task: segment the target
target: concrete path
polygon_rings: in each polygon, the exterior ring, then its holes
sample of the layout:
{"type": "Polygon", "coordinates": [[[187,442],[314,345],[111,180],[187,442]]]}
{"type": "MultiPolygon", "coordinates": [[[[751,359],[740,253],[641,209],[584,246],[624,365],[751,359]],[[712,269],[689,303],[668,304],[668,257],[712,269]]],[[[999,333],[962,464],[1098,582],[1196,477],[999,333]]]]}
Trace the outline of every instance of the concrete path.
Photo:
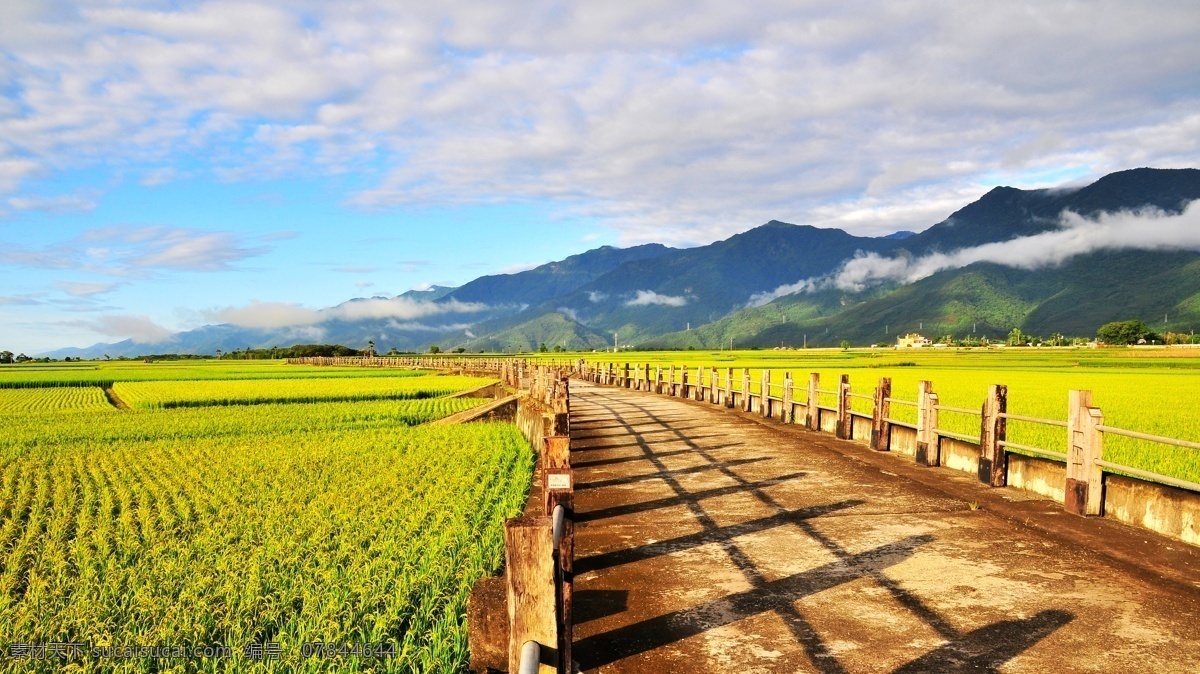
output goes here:
{"type": "Polygon", "coordinates": [[[697,403],[572,381],[572,462],[576,475],[575,656],[584,670],[606,672],[1073,672],[1200,672],[1200,591],[1139,574],[1099,554],[997,516],[977,506],[852,455],[870,450],[794,427],[783,427],[697,403]]]}

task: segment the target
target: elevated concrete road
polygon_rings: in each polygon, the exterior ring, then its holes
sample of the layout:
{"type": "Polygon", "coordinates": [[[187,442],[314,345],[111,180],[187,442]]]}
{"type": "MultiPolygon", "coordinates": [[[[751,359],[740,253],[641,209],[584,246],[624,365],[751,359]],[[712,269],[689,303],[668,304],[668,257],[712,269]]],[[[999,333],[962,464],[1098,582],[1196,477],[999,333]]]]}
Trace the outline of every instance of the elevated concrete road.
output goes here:
{"type": "MultiPolygon", "coordinates": [[[[875,458],[867,449],[815,433],[666,397],[572,382],[572,464],[576,471],[575,654],[583,669],[604,672],[1185,672],[1200,671],[1200,589],[1123,564],[1104,553],[994,513],[989,503],[1028,497],[1015,490],[983,490],[988,502],[973,502],[903,474],[904,457],[875,458]]],[[[1117,524],[1115,530],[1141,538],[1148,535],[1117,524]]],[[[1042,507],[1041,520],[1054,514],[1042,507]]]]}

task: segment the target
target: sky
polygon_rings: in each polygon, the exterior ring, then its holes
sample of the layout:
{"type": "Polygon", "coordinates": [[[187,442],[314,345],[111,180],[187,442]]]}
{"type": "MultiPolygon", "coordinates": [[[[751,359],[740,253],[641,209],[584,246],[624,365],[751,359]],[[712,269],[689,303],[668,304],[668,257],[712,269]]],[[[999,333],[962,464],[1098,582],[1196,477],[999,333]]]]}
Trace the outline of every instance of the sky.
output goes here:
{"type": "Polygon", "coordinates": [[[757,2],[434,2],[51,2],[0,0],[0,348],[31,353],[133,337],[145,342],[271,302],[317,309],[362,296],[393,295],[432,284],[458,285],[481,275],[515,271],[601,245],[701,245],[776,219],[873,235],[927,228],[998,184],[1027,188],[1084,183],[1118,169],[1200,167],[1200,10],[1194,2],[757,2]]]}

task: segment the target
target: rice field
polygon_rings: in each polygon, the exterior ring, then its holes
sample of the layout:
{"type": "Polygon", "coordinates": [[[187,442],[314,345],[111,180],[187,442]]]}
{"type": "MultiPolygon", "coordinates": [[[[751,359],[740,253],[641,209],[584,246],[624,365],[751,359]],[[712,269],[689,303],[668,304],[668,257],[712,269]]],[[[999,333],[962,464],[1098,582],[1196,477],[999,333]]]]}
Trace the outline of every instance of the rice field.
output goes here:
{"type": "Polygon", "coordinates": [[[99,386],[0,389],[6,432],[0,435],[0,647],[10,654],[13,644],[85,644],[68,663],[0,657],[0,671],[405,672],[462,671],[466,662],[465,601],[473,582],[503,563],[503,519],[519,514],[526,498],[534,460],[530,447],[511,424],[418,425],[487,401],[442,397],[488,381],[464,377],[382,375],[378,377],[184,380],[146,389],[131,410],[116,410],[99,386]],[[189,657],[108,658],[114,651],[151,646],[190,650],[189,657]],[[230,387],[223,396],[195,384],[230,387]],[[205,407],[171,407],[168,403],[197,401],[205,407]],[[319,397],[320,386],[330,387],[333,401],[319,397]],[[273,395],[285,395],[288,402],[264,402],[273,395]]]}
{"type": "Polygon", "coordinates": [[[82,411],[96,414],[116,411],[100,387],[58,387],[50,388],[0,389],[0,413],[11,414],[21,414],[51,412],[82,411]]]}
{"type": "Polygon", "coordinates": [[[264,380],[221,380],[116,382],[113,391],[130,406],[139,409],[282,403],[350,401],[383,399],[398,400],[435,397],[482,386],[493,380],[463,376],[426,375],[418,377],[377,377],[264,380]]]}
{"type": "Polygon", "coordinates": [[[280,361],[189,360],[146,363],[139,361],[94,361],[75,363],[29,363],[0,367],[0,389],[38,387],[77,386],[111,386],[118,381],[126,382],[141,381],[267,379],[376,378],[414,377],[427,375],[428,371],[389,368],[324,367],[300,365],[289,365],[280,361]]]}
{"type": "MultiPolygon", "coordinates": [[[[618,363],[688,366],[694,379],[697,366],[720,367],[722,382],[726,368],[734,368],[734,388],[740,388],[741,368],[751,369],[752,389],[757,392],[763,369],[771,370],[772,383],[782,384],[786,372],[794,377],[797,400],[805,401],[809,372],[820,374],[822,389],[836,390],[840,375],[849,374],[852,392],[871,394],[881,377],[891,377],[893,398],[916,401],[918,380],[931,381],[942,405],[979,410],[990,384],[1007,384],[1009,413],[1059,420],[1067,419],[1068,392],[1073,389],[1093,391],[1093,405],[1103,410],[1107,425],[1200,443],[1200,350],[1068,349],[1025,349],[987,351],[946,349],[897,350],[849,350],[617,353],[618,363]]],[[[1116,436],[1105,436],[1104,458],[1128,466],[1200,483],[1200,451],[1152,443],[1116,436]]],[[[1012,442],[1066,452],[1066,429],[1015,421],[1008,424],[1008,437],[1012,442]]],[[[950,431],[978,436],[979,416],[942,412],[938,426],[950,431]]],[[[891,415],[896,419],[915,422],[915,408],[894,404],[891,415]]],[[[870,412],[871,400],[851,399],[855,411],[870,412]]],[[[588,361],[613,362],[612,354],[586,354],[588,361]]],[[[835,395],[822,395],[821,406],[836,406],[835,395]]]]}

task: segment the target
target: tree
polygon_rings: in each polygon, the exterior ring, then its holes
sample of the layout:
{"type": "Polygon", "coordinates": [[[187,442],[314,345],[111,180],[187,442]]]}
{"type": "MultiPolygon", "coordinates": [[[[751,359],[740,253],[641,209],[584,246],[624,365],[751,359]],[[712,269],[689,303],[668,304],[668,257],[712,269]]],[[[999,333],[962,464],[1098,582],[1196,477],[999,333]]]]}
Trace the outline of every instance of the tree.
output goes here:
{"type": "Polygon", "coordinates": [[[374,357],[375,353],[375,342],[372,340],[368,340],[368,351],[367,355],[370,357],[374,357]]]}
{"type": "Polygon", "coordinates": [[[218,359],[220,359],[222,357],[222,353],[223,353],[221,349],[216,349],[216,354],[218,359]]]}
{"type": "Polygon", "coordinates": [[[456,353],[460,354],[465,352],[466,351],[466,347],[459,347],[454,350],[454,353],[456,353]]]}
{"type": "Polygon", "coordinates": [[[1008,344],[1011,346],[1018,346],[1024,344],[1024,339],[1022,333],[1019,328],[1014,328],[1010,333],[1008,339],[1008,344]]]}
{"type": "Polygon", "coordinates": [[[0,352],[0,364],[9,364],[13,363],[14,354],[11,351],[5,350],[0,352]]]}
{"type": "Polygon", "coordinates": [[[1112,345],[1126,345],[1135,344],[1144,339],[1146,342],[1161,341],[1160,337],[1152,331],[1143,320],[1133,319],[1135,320],[1117,321],[1108,323],[1100,327],[1097,332],[1098,341],[1112,345]]]}
{"type": "Polygon", "coordinates": [[[548,352],[548,348],[544,342],[542,342],[539,347],[539,352],[544,353],[548,352]]]}
{"type": "Polygon", "coordinates": [[[28,361],[32,359],[25,354],[21,352],[15,359],[16,362],[20,363],[28,361]]]}
{"type": "Polygon", "coordinates": [[[844,350],[848,350],[850,347],[850,342],[847,340],[842,340],[840,344],[841,348],[844,350]]]}
{"type": "Polygon", "coordinates": [[[433,354],[437,354],[441,352],[441,351],[440,347],[436,345],[433,345],[429,347],[429,353],[433,354]]]}

